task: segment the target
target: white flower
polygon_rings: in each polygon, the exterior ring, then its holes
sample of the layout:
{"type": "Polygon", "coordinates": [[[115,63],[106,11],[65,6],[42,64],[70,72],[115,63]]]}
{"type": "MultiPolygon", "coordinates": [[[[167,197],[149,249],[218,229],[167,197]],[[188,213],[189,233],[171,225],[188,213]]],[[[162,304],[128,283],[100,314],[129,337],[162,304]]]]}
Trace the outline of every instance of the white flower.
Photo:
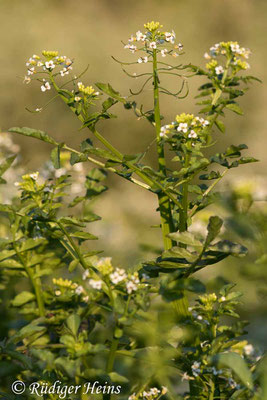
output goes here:
{"type": "Polygon", "coordinates": [[[179,123],[179,125],[177,129],[178,132],[181,132],[186,133],[188,129],[188,124],[186,123],[179,123]]]}
{"type": "Polygon", "coordinates": [[[88,303],[89,300],[89,296],[86,296],[81,299],[86,303],[88,303]]]}
{"type": "Polygon", "coordinates": [[[222,370],[218,370],[214,367],[212,367],[211,370],[212,374],[215,376],[222,374],[222,370]]]}
{"type": "Polygon", "coordinates": [[[37,112],[41,112],[42,110],[42,108],[36,108],[35,112],[36,111],[37,112]]]}
{"type": "Polygon", "coordinates": [[[215,73],[218,75],[220,75],[224,73],[224,68],[221,66],[217,66],[215,69],[215,73]]]}
{"type": "Polygon", "coordinates": [[[90,279],[89,282],[90,286],[94,289],[99,290],[101,290],[102,286],[102,282],[103,281],[99,280],[90,279]]]}
{"type": "Polygon", "coordinates": [[[232,43],[230,46],[230,47],[232,51],[232,52],[236,52],[239,53],[240,51],[240,45],[237,43],[232,43]]]}
{"type": "Polygon", "coordinates": [[[166,49],[162,49],[161,52],[162,57],[166,57],[166,56],[168,52],[168,50],[166,49]]]}
{"type": "Polygon", "coordinates": [[[43,62],[39,61],[37,63],[37,67],[40,67],[44,65],[43,62]]]}
{"type": "Polygon", "coordinates": [[[149,47],[152,49],[156,49],[157,47],[157,45],[155,41],[149,43],[149,47]]]}
{"type": "Polygon", "coordinates": [[[183,48],[184,47],[183,44],[179,43],[175,46],[176,49],[177,47],[180,52],[183,48]]]}
{"type": "Polygon", "coordinates": [[[196,132],[193,130],[191,130],[188,136],[189,138],[193,138],[194,139],[198,137],[196,132]]]}
{"type": "Polygon", "coordinates": [[[124,46],[125,49],[129,49],[133,54],[136,50],[137,52],[137,47],[135,45],[131,44],[128,44],[124,46]]]}
{"type": "Polygon", "coordinates": [[[28,69],[28,75],[33,75],[35,73],[35,69],[36,68],[32,67],[28,69]]]}
{"type": "Polygon", "coordinates": [[[56,296],[60,296],[61,295],[61,291],[60,290],[56,290],[55,293],[56,296]]]}
{"type": "Polygon", "coordinates": [[[78,295],[82,294],[84,292],[84,288],[81,286],[79,286],[75,289],[75,293],[78,295]]]}
{"type": "Polygon", "coordinates": [[[141,32],[142,31],[137,31],[136,34],[136,40],[139,41],[144,41],[146,39],[146,35],[141,32]]]}
{"type": "Polygon", "coordinates": [[[68,74],[69,74],[69,70],[72,69],[70,67],[68,68],[64,67],[66,68],[62,68],[64,69],[60,71],[60,75],[63,77],[68,74]]]}
{"type": "Polygon", "coordinates": [[[218,300],[221,302],[225,302],[226,301],[226,297],[224,296],[223,296],[218,300]]]}
{"type": "Polygon", "coordinates": [[[211,59],[211,56],[206,52],[205,51],[204,58],[208,60],[211,59]]]}
{"type": "Polygon", "coordinates": [[[55,67],[55,65],[53,61],[51,59],[50,61],[46,61],[45,64],[46,69],[53,70],[55,67]]]}
{"type": "Polygon", "coordinates": [[[201,372],[199,366],[200,368],[201,363],[200,365],[200,362],[195,361],[191,367],[193,375],[196,377],[198,376],[200,372],[201,372]]]}
{"type": "Polygon", "coordinates": [[[82,279],[85,280],[88,278],[89,274],[89,270],[87,269],[83,272],[82,279]]]}
{"type": "Polygon", "coordinates": [[[254,348],[252,344],[248,344],[244,347],[244,351],[245,355],[246,355],[248,356],[253,354],[254,352],[254,348]]]}
{"type": "Polygon", "coordinates": [[[112,283],[116,285],[117,284],[123,281],[127,278],[127,276],[124,269],[116,268],[116,270],[112,273],[110,275],[110,279],[112,283]]]}
{"type": "Polygon", "coordinates": [[[126,285],[127,293],[130,294],[134,291],[135,291],[139,288],[138,287],[133,281],[130,281],[126,282],[126,285]]]}
{"type": "Polygon", "coordinates": [[[44,83],[45,84],[41,86],[41,91],[44,92],[47,90],[50,90],[51,88],[50,84],[48,81],[44,83]]]}
{"type": "MultiPolygon", "coordinates": [[[[77,96],[75,96],[74,99],[75,102],[79,102],[81,99],[81,97],[77,96]]],[[[75,163],[75,165],[76,165],[76,164],[75,163]]]]}
{"type": "Polygon", "coordinates": [[[170,34],[170,32],[165,32],[165,39],[166,41],[171,43],[174,44],[174,41],[176,36],[173,30],[170,34]]]}
{"type": "Polygon", "coordinates": [[[136,400],[137,398],[136,399],[136,394],[134,393],[128,397],[128,400],[136,400]]]}
{"type": "Polygon", "coordinates": [[[137,58],[139,59],[137,60],[139,64],[140,63],[147,63],[148,61],[148,57],[146,56],[144,57],[137,58]]]}
{"type": "Polygon", "coordinates": [[[29,175],[33,180],[37,180],[39,175],[39,172],[34,172],[36,173],[33,173],[29,175]]]}

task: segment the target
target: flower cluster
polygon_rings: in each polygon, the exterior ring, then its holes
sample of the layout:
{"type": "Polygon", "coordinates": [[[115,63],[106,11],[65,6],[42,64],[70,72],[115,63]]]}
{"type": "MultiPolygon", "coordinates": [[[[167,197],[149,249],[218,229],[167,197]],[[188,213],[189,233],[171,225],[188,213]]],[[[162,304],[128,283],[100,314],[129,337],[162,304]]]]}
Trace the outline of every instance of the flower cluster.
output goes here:
{"type": "Polygon", "coordinates": [[[139,57],[137,61],[139,63],[146,63],[149,61],[149,57],[153,54],[153,51],[160,54],[163,57],[170,55],[174,57],[178,57],[183,49],[183,45],[181,43],[175,44],[176,35],[174,31],[169,32],[165,32],[161,31],[162,25],[158,22],[152,21],[144,24],[145,32],[138,31],[130,37],[127,44],[125,44],[124,48],[129,50],[132,54],[139,50],[144,51],[149,55],[144,57],[139,57]]]}
{"type": "Polygon", "coordinates": [[[158,399],[163,395],[165,395],[168,391],[168,389],[164,386],[162,386],[161,390],[155,387],[151,388],[148,390],[146,390],[138,394],[133,393],[128,399],[129,400],[153,400],[158,399]]]}
{"type": "Polygon", "coordinates": [[[200,138],[205,129],[209,125],[209,121],[201,117],[196,116],[196,117],[192,114],[186,114],[185,113],[176,116],[176,120],[170,124],[161,127],[160,134],[161,138],[167,138],[174,135],[182,135],[183,138],[192,140],[196,140],[200,138]]]}
{"type": "MultiPolygon", "coordinates": [[[[91,86],[85,86],[82,82],[78,82],[77,87],[78,85],[79,92],[84,94],[85,95],[95,97],[99,95],[99,92],[95,92],[94,88],[91,86]]],[[[75,97],[75,101],[79,101],[80,99],[79,97],[75,97]]]]}
{"type": "Polygon", "coordinates": [[[204,56],[209,61],[206,66],[208,70],[215,74],[220,80],[225,72],[225,67],[219,64],[217,58],[220,56],[226,57],[229,65],[232,69],[234,73],[238,72],[240,70],[246,70],[250,68],[250,65],[243,59],[248,59],[250,54],[250,50],[240,46],[237,42],[230,41],[228,42],[221,42],[216,44],[210,48],[210,51],[205,53],[204,56]]]}
{"type": "MultiPolygon", "coordinates": [[[[72,65],[73,61],[65,56],[59,56],[57,51],[48,51],[44,50],[41,57],[35,54],[26,62],[26,66],[28,70],[26,75],[23,81],[28,84],[31,80],[31,76],[39,72],[46,71],[44,72],[51,73],[55,70],[56,67],[60,67],[60,70],[55,73],[64,76],[68,74],[72,69],[72,65]]],[[[43,83],[40,89],[44,92],[51,89],[50,81],[43,79],[43,83]]]]}
{"type": "Polygon", "coordinates": [[[128,294],[131,294],[136,291],[144,285],[141,283],[137,272],[132,273],[127,273],[124,269],[120,268],[113,268],[110,257],[103,257],[98,260],[93,262],[94,267],[99,271],[99,275],[93,274],[87,269],[83,274],[83,280],[88,280],[89,285],[96,290],[101,290],[104,284],[107,284],[113,286],[123,286],[128,294]]]}

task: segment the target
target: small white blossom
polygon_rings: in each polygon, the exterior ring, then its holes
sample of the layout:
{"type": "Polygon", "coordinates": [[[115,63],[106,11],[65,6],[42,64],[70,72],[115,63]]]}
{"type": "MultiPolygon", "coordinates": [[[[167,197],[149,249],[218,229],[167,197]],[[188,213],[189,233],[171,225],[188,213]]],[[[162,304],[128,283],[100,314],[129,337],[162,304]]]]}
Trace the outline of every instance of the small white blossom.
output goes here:
{"type": "Polygon", "coordinates": [[[101,290],[102,286],[102,282],[103,281],[99,280],[90,279],[89,282],[90,286],[94,289],[99,290],[101,290]]]}
{"type": "Polygon", "coordinates": [[[84,288],[81,286],[79,286],[75,289],[75,293],[78,295],[82,294],[84,292],[84,288]]]}
{"type": "Polygon", "coordinates": [[[146,56],[144,57],[137,58],[139,59],[137,60],[139,64],[140,63],[147,63],[148,61],[148,57],[146,56]]]}
{"type": "Polygon", "coordinates": [[[217,66],[215,69],[215,73],[218,75],[220,75],[224,73],[224,68],[221,66],[217,66]]]}
{"type": "Polygon", "coordinates": [[[35,69],[36,68],[32,67],[28,69],[28,75],[33,75],[35,73],[35,69]]]}
{"type": "Polygon", "coordinates": [[[149,47],[152,49],[156,49],[157,47],[157,45],[155,41],[153,41],[149,43],[149,47]]]}
{"type": "Polygon", "coordinates": [[[170,34],[170,32],[165,32],[165,39],[166,41],[171,43],[174,44],[175,38],[176,36],[173,30],[170,34]]]}
{"type": "Polygon", "coordinates": [[[195,361],[192,365],[191,367],[193,375],[196,377],[200,374],[200,371],[201,373],[199,366],[200,368],[201,363],[200,365],[200,362],[195,361]]]}
{"type": "Polygon", "coordinates": [[[205,51],[204,58],[208,60],[211,59],[211,56],[206,52],[205,51]]]}
{"type": "Polygon", "coordinates": [[[35,172],[37,173],[33,173],[29,175],[33,180],[37,180],[39,175],[39,172],[35,172]]]}
{"type": "Polygon", "coordinates": [[[50,90],[51,88],[50,84],[48,81],[44,83],[45,84],[41,86],[41,91],[44,92],[47,90],[50,90]]]}
{"type": "Polygon", "coordinates": [[[137,52],[137,47],[135,45],[131,44],[128,44],[124,46],[125,49],[129,49],[133,54],[136,50],[137,52]]]}
{"type": "Polygon", "coordinates": [[[88,278],[89,274],[89,270],[87,269],[83,272],[82,279],[85,280],[88,278]]]}
{"type": "Polygon", "coordinates": [[[146,39],[146,35],[141,32],[142,31],[137,31],[136,34],[136,40],[139,41],[144,41],[146,39]]]}
{"type": "Polygon", "coordinates": [[[69,74],[70,67],[68,68],[64,67],[66,68],[62,68],[64,69],[60,71],[60,74],[63,78],[64,76],[69,74]]]}
{"type": "Polygon", "coordinates": [[[191,130],[188,136],[189,138],[196,139],[198,137],[196,132],[193,130],[191,130]]]}
{"type": "Polygon", "coordinates": [[[42,110],[42,108],[36,108],[35,111],[37,112],[41,112],[42,110]]]}
{"type": "Polygon", "coordinates": [[[162,57],[166,57],[166,56],[168,52],[168,50],[166,49],[162,49],[161,52],[162,57]]]}
{"type": "Polygon", "coordinates": [[[215,376],[222,374],[222,370],[218,370],[214,367],[212,367],[211,370],[212,374],[215,376]]]}
{"type": "Polygon", "coordinates": [[[124,269],[116,268],[116,270],[112,273],[110,275],[110,279],[112,283],[116,285],[125,280],[126,280],[127,276],[124,269]]]}
{"type": "Polygon", "coordinates": [[[244,348],[244,353],[248,356],[253,354],[254,352],[254,348],[252,344],[247,344],[244,348]]]}
{"type": "Polygon", "coordinates": [[[188,124],[186,123],[180,123],[178,127],[177,126],[177,131],[180,132],[186,133],[188,129],[188,124]]]}
{"type": "Polygon", "coordinates": [[[60,296],[61,295],[61,291],[60,290],[56,290],[55,293],[56,296],[60,296]]]}
{"type": "Polygon", "coordinates": [[[45,64],[46,69],[53,70],[55,67],[55,65],[53,61],[51,59],[50,61],[46,61],[45,64]]]}
{"type": "MultiPolygon", "coordinates": [[[[75,96],[74,99],[75,102],[79,102],[81,99],[81,97],[77,96],[75,96]]],[[[75,165],[76,165],[76,164],[75,163],[75,165]]]]}

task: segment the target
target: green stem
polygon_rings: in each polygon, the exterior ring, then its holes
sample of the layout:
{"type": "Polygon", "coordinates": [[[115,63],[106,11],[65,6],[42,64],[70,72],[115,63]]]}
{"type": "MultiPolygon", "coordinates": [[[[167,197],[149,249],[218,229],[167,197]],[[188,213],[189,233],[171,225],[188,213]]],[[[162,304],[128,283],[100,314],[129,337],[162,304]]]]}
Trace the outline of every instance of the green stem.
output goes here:
{"type": "MultiPolygon", "coordinates": [[[[157,71],[157,51],[155,48],[153,51],[153,84],[154,88],[153,92],[154,98],[154,110],[155,126],[157,142],[157,149],[159,169],[162,175],[166,177],[166,164],[164,150],[164,145],[162,141],[160,136],[161,122],[160,116],[159,93],[159,86],[158,88],[159,81],[157,71]]],[[[167,250],[173,247],[173,244],[171,239],[166,236],[173,231],[173,224],[171,206],[169,198],[165,193],[160,192],[158,195],[159,208],[161,217],[161,226],[163,238],[164,245],[164,249],[167,250]]]]}
{"type": "MultiPolygon", "coordinates": [[[[179,228],[180,232],[183,232],[187,230],[188,207],[188,182],[185,182],[183,185],[182,207],[182,208],[180,211],[180,224],[179,228]]],[[[188,153],[185,156],[184,168],[188,168],[190,160],[190,157],[188,153]]]]}
{"type": "Polygon", "coordinates": [[[84,269],[87,269],[87,264],[84,259],[80,251],[78,246],[77,246],[75,242],[69,234],[68,232],[60,221],[55,221],[68,240],[71,246],[75,252],[79,260],[81,265],[82,265],[84,269]]]}
{"type": "Polygon", "coordinates": [[[34,278],[34,272],[27,265],[19,251],[18,252],[17,247],[14,240],[13,242],[13,246],[19,259],[25,270],[30,280],[35,293],[37,303],[39,311],[39,316],[41,317],[45,316],[45,310],[43,298],[41,293],[42,289],[41,286],[41,282],[39,278],[34,278]]]}
{"type": "Polygon", "coordinates": [[[112,372],[115,359],[116,353],[118,347],[119,341],[118,339],[113,338],[111,345],[111,346],[108,359],[107,362],[106,371],[107,373],[112,372]]]}

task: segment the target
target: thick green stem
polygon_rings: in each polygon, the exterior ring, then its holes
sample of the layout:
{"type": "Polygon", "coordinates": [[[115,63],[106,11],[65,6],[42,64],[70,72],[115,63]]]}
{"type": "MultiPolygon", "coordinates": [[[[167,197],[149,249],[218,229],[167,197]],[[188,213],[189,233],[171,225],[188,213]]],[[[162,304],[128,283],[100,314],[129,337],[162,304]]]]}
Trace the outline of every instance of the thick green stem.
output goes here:
{"type": "MultiPolygon", "coordinates": [[[[186,181],[183,185],[182,202],[182,207],[180,210],[180,219],[179,228],[180,232],[183,232],[187,230],[188,207],[188,184],[186,181]]],[[[184,168],[188,168],[190,160],[190,157],[188,153],[185,156],[184,168]]]]}
{"type": "Polygon", "coordinates": [[[24,259],[20,253],[17,249],[17,247],[14,240],[13,245],[17,255],[27,274],[30,280],[35,293],[37,303],[39,311],[39,316],[41,317],[45,316],[45,310],[43,298],[41,292],[42,291],[40,278],[36,278],[34,277],[34,273],[24,260],[24,259]]]}
{"type": "MultiPolygon", "coordinates": [[[[163,176],[166,176],[166,164],[164,150],[164,145],[161,139],[160,134],[161,124],[160,115],[159,94],[159,90],[158,85],[159,83],[157,71],[157,52],[155,48],[153,51],[153,74],[154,96],[154,112],[155,124],[157,143],[157,149],[159,169],[163,176]]],[[[161,226],[163,237],[164,246],[165,250],[172,248],[173,244],[171,239],[166,236],[173,231],[173,222],[172,217],[171,206],[169,198],[163,191],[158,194],[159,207],[161,218],[161,226]]]]}

